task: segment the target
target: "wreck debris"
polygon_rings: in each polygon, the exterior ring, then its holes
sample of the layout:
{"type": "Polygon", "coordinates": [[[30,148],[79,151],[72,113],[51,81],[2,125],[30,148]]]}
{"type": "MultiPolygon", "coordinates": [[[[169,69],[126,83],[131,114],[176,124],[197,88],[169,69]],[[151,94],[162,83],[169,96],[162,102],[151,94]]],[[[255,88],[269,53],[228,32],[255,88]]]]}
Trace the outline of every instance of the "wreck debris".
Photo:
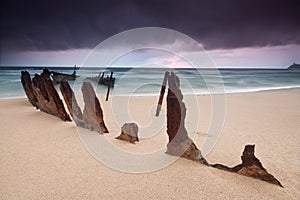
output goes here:
{"type": "Polygon", "coordinates": [[[258,179],[283,187],[281,183],[271,174],[269,174],[265,168],[262,165],[259,159],[255,157],[254,152],[255,145],[246,145],[244,149],[243,153],[241,157],[242,163],[231,168],[223,165],[221,164],[214,164],[210,166],[227,171],[232,172],[233,172],[246,176],[252,177],[258,179]]]}
{"type": "MultiPolygon", "coordinates": [[[[262,180],[283,187],[281,183],[272,175],[268,173],[266,169],[262,166],[261,162],[255,157],[254,153],[254,149],[255,145],[246,145],[242,156],[241,157],[243,163],[231,168],[220,164],[216,164],[210,165],[201,154],[200,150],[197,147],[193,142],[188,136],[185,126],[186,108],[183,102],[183,96],[180,89],[180,82],[178,77],[173,73],[169,74],[165,72],[165,77],[167,77],[169,86],[168,90],[167,101],[167,133],[169,137],[169,142],[167,146],[167,153],[171,155],[184,157],[191,160],[196,161],[209,166],[231,172],[235,172],[244,176],[248,176],[262,180]]],[[[164,81],[163,83],[159,103],[163,101],[161,99],[163,95],[163,91],[164,81]]],[[[159,113],[159,106],[156,112],[159,113]]]]}
{"type": "Polygon", "coordinates": [[[70,81],[74,80],[73,81],[77,78],[79,77],[76,74],[76,65],[74,65],[73,73],[71,74],[67,74],[54,71],[51,71],[50,73],[53,80],[54,85],[55,84],[58,84],[62,82],[63,81],[70,81]]]}
{"type": "Polygon", "coordinates": [[[82,116],[82,112],[76,100],[74,93],[69,84],[67,81],[62,81],[60,85],[60,90],[63,96],[65,102],[68,108],[69,112],[77,126],[84,126],[83,123],[82,116]]]}
{"type": "Polygon", "coordinates": [[[159,116],[159,112],[160,113],[163,100],[164,95],[167,82],[167,79],[169,75],[169,72],[167,71],[166,70],[163,81],[161,88],[159,100],[157,105],[156,114],[155,116],[159,116]]]}
{"type": "Polygon", "coordinates": [[[58,117],[65,121],[71,121],[70,117],[67,113],[64,107],[63,103],[54,87],[52,82],[50,78],[50,74],[45,69],[41,75],[35,74],[35,77],[34,77],[31,82],[29,73],[27,71],[23,72],[21,72],[21,78],[24,89],[30,102],[38,109],[39,109],[44,112],[58,117]]]}
{"type": "Polygon", "coordinates": [[[108,85],[107,93],[106,97],[106,101],[108,101],[108,99],[111,87],[112,87],[113,81],[113,72],[111,72],[108,85]]]}
{"type": "Polygon", "coordinates": [[[77,102],[73,91],[68,83],[69,82],[63,81],[60,85],[60,89],[64,98],[70,113],[77,126],[79,126],[93,131],[94,130],[102,134],[103,133],[108,133],[108,130],[105,125],[103,118],[103,112],[101,108],[100,103],[96,95],[90,82],[84,82],[81,89],[82,91],[85,104],[83,112],[83,114],[77,102]]]}
{"type": "Polygon", "coordinates": [[[81,89],[82,90],[85,106],[84,105],[83,116],[84,128],[86,128],[93,131],[94,130],[102,134],[103,133],[108,133],[108,130],[105,125],[103,118],[103,112],[101,108],[100,103],[94,91],[91,83],[89,82],[84,82],[81,89]]]}
{"type": "Polygon", "coordinates": [[[21,81],[23,88],[30,103],[38,109],[36,105],[37,100],[33,92],[32,83],[31,78],[29,72],[25,71],[22,71],[21,74],[21,81]]]}
{"type": "Polygon", "coordinates": [[[48,69],[44,69],[42,74],[41,75],[35,74],[34,78],[32,80],[33,85],[39,88],[42,95],[47,101],[49,101],[49,97],[47,91],[46,92],[46,87],[44,83],[44,80],[42,79],[49,77],[50,75],[48,69]]]}
{"type": "Polygon", "coordinates": [[[167,153],[175,156],[179,156],[208,165],[208,164],[204,157],[202,156],[200,151],[190,138],[188,136],[187,131],[185,127],[186,107],[182,100],[183,100],[183,96],[179,87],[180,83],[179,82],[179,78],[172,72],[169,76],[167,74],[169,87],[168,91],[167,100],[167,133],[169,137],[169,142],[167,146],[167,153]]]}
{"type": "Polygon", "coordinates": [[[58,117],[65,121],[71,121],[70,117],[67,113],[64,107],[63,103],[58,94],[48,74],[43,73],[40,75],[36,74],[34,79],[32,80],[38,80],[38,84],[37,85],[33,84],[33,90],[36,97],[38,99],[37,104],[38,108],[42,111],[47,113],[58,117]]]}
{"type": "Polygon", "coordinates": [[[88,80],[91,80],[101,85],[103,85],[108,86],[110,83],[111,87],[112,88],[113,88],[115,83],[115,77],[111,77],[113,78],[111,80],[109,76],[105,77],[105,72],[100,72],[99,75],[91,77],[87,77],[88,80]]]}
{"type": "Polygon", "coordinates": [[[117,139],[124,140],[134,144],[137,141],[139,141],[138,136],[138,127],[136,123],[126,123],[122,126],[121,130],[121,134],[115,138],[117,139]]]}

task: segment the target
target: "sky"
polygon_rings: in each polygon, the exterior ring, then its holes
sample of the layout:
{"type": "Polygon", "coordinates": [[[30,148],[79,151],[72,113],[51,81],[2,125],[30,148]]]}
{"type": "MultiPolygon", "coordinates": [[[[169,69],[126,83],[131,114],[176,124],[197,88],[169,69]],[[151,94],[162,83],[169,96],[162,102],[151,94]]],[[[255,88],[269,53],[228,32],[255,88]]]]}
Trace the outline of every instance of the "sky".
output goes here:
{"type": "MultiPolygon", "coordinates": [[[[296,0],[209,0],[126,0],[97,0],[29,0],[25,1],[13,0],[3,0],[1,4],[0,65],[14,65],[65,66],[80,65],[97,45],[115,35],[127,30],[144,27],[160,27],[174,30],[186,35],[199,43],[206,51],[217,67],[287,67],[293,63],[300,63],[300,17],[299,13],[300,3],[296,0]]],[[[153,43],[161,47],[173,45],[178,45],[177,40],[170,35],[169,39],[154,38],[153,43]]],[[[182,42],[178,48],[188,54],[186,44],[182,42]]],[[[165,58],[165,64],[175,64],[170,56],[165,58]]],[[[129,46],[133,44],[125,42],[119,45],[129,46]]],[[[109,53],[114,49],[101,49],[109,53]]],[[[143,55],[137,54],[146,59],[148,54],[143,55]]]]}

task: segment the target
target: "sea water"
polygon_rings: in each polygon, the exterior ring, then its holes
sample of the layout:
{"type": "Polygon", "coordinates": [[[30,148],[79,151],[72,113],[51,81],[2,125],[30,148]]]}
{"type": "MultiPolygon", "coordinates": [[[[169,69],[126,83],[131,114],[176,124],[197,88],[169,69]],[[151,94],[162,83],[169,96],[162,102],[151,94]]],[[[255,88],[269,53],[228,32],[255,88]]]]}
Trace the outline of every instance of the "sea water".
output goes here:
{"type": "MultiPolygon", "coordinates": [[[[114,71],[114,77],[116,78],[115,85],[110,94],[124,96],[128,95],[143,96],[158,96],[159,94],[165,71],[171,71],[180,77],[180,84],[183,94],[203,94],[226,93],[235,93],[261,91],[270,90],[292,88],[300,87],[300,69],[294,70],[276,69],[190,69],[186,68],[182,69],[162,68],[137,68],[113,67],[104,69],[100,68],[82,67],[77,70],[79,77],[76,81],[70,81],[70,84],[78,95],[81,93],[80,88],[83,82],[89,77],[97,76],[102,72],[106,72],[105,76],[110,75],[110,71],[114,71]]],[[[41,74],[43,67],[0,67],[0,98],[9,98],[26,97],[20,80],[21,70],[27,70],[33,78],[35,73],[41,74]]],[[[48,67],[49,70],[69,74],[73,73],[73,67],[48,67]]],[[[107,90],[107,86],[100,85],[93,83],[97,95],[105,95],[107,90]]]]}

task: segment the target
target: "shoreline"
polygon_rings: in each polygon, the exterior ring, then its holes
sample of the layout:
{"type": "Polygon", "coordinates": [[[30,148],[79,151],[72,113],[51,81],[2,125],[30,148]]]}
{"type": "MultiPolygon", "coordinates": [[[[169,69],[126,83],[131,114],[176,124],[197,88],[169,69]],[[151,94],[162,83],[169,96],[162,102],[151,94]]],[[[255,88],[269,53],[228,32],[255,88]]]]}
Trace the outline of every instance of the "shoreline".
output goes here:
{"type": "MultiPolygon", "coordinates": [[[[216,144],[210,153],[204,156],[211,163],[219,163],[231,166],[241,163],[240,156],[245,144],[255,144],[255,154],[265,168],[283,184],[284,188],[251,178],[219,170],[182,158],[177,159],[174,163],[162,169],[149,173],[134,174],[118,171],[108,167],[94,158],[83,145],[74,123],[64,122],[57,118],[37,110],[24,98],[0,100],[0,120],[2,124],[0,134],[0,199],[51,199],[55,198],[80,199],[112,199],[141,198],[145,199],[182,198],[213,198],[218,199],[231,198],[242,199],[246,197],[250,199],[266,198],[277,199],[298,199],[300,195],[300,161],[299,157],[300,125],[300,89],[285,89],[285,90],[232,94],[226,95],[226,116],[222,132],[216,144]]],[[[156,107],[158,97],[114,97],[106,103],[103,95],[99,98],[104,114],[104,120],[111,133],[102,135],[87,130],[87,134],[100,139],[105,139],[124,151],[142,154],[165,147],[168,141],[166,132],[165,111],[166,106],[164,101],[162,111],[159,118],[153,118],[152,113],[156,107]],[[129,113],[132,119],[137,121],[140,128],[139,133],[140,141],[134,145],[113,138],[120,134],[120,128],[129,113]],[[127,102],[127,113],[118,100],[127,102]],[[151,122],[155,122],[158,126],[151,126],[151,122]]],[[[183,100],[187,106],[186,126],[189,133],[193,134],[193,139],[196,145],[201,148],[210,126],[212,113],[211,108],[211,98],[207,95],[191,96],[185,95],[183,100]],[[199,118],[193,113],[199,110],[199,118]],[[196,99],[198,106],[192,102],[196,99]]]]}
{"type": "MultiPolygon", "coordinates": [[[[266,89],[259,90],[253,89],[253,91],[243,91],[237,92],[219,93],[205,94],[201,93],[191,94],[182,94],[185,96],[201,96],[220,95],[226,95],[224,96],[231,95],[238,95],[255,93],[268,92],[278,91],[285,90],[295,90],[300,89],[300,86],[293,86],[289,87],[280,87],[276,88],[266,89]]],[[[159,93],[155,94],[146,94],[134,95],[136,94],[130,95],[126,94],[122,95],[116,95],[110,94],[110,97],[114,96],[115,97],[131,97],[129,96],[138,97],[159,97],[159,93]]],[[[22,99],[27,98],[25,94],[23,95],[25,96],[9,97],[0,97],[0,102],[1,100],[18,99],[22,99]]],[[[61,94],[59,90],[58,92],[61,97],[61,94]]],[[[100,96],[98,93],[97,96],[100,96]]],[[[104,93],[103,95],[105,95],[104,93]]],[[[166,92],[167,94],[167,91],[166,92]]]]}

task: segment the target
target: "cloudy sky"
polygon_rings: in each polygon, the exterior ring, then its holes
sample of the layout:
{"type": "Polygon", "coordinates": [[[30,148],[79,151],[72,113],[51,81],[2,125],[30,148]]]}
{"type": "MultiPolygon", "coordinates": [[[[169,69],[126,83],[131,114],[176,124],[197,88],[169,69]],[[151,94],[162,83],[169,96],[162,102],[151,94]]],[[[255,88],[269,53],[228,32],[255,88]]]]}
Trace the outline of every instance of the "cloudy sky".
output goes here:
{"type": "MultiPolygon", "coordinates": [[[[142,27],[161,27],[176,30],[192,38],[205,48],[216,65],[223,67],[286,67],[294,62],[300,62],[300,17],[299,13],[300,3],[296,0],[211,0],[127,0],[42,0],[29,0],[25,1],[13,0],[9,0],[1,2],[1,30],[0,41],[1,46],[0,59],[1,65],[80,65],[89,53],[93,49],[101,42],[116,34],[130,29],[142,27]]],[[[154,42],[164,45],[172,45],[172,39],[163,42],[158,40],[154,42]]],[[[183,43],[181,48],[185,48],[183,43]]]]}

